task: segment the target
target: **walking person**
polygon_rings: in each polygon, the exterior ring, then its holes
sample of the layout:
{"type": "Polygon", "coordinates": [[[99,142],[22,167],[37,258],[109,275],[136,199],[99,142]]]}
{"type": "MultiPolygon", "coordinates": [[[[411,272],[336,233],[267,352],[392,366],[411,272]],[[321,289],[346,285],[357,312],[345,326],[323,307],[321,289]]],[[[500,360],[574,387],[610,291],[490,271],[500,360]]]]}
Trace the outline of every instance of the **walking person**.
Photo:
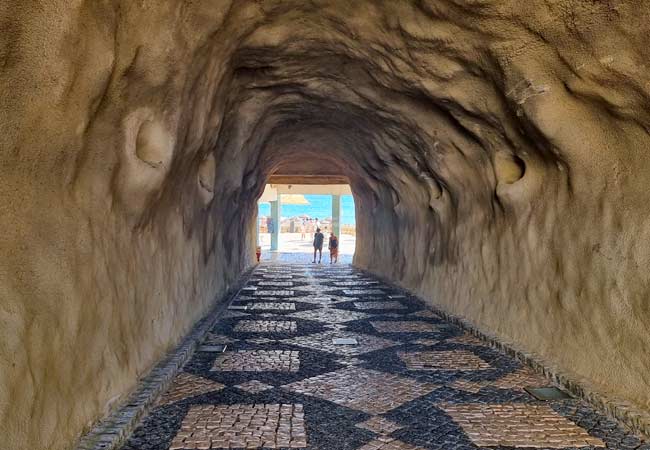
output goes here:
{"type": "Polygon", "coordinates": [[[312,263],[316,263],[316,257],[317,251],[319,254],[319,258],[318,263],[320,264],[321,263],[322,255],[322,251],[324,240],[324,236],[321,232],[320,228],[317,228],[314,237],[313,245],[314,247],[314,257],[312,263]]]}
{"type": "Polygon", "coordinates": [[[330,264],[339,262],[338,261],[338,237],[333,234],[335,233],[331,233],[330,235],[328,247],[330,251],[330,264]]]}

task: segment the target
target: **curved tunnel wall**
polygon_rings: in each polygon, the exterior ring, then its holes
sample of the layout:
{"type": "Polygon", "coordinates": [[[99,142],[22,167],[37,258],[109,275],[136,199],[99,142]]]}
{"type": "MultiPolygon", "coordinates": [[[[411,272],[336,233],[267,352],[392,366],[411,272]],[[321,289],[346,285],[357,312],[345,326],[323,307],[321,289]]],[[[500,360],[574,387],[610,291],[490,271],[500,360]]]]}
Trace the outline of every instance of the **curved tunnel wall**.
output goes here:
{"type": "Polygon", "coordinates": [[[0,428],[7,449],[65,449],[95,420],[115,406],[147,371],[252,263],[255,202],[268,175],[285,160],[310,154],[330,162],[348,177],[356,195],[359,237],[355,263],[411,289],[436,304],[528,349],[607,393],[649,407],[647,273],[650,254],[646,183],[650,174],[648,98],[648,5],[641,0],[623,3],[568,0],[557,2],[441,1],[192,1],[91,2],[50,0],[36,7],[16,0],[0,3],[1,176],[0,355],[0,428]]]}

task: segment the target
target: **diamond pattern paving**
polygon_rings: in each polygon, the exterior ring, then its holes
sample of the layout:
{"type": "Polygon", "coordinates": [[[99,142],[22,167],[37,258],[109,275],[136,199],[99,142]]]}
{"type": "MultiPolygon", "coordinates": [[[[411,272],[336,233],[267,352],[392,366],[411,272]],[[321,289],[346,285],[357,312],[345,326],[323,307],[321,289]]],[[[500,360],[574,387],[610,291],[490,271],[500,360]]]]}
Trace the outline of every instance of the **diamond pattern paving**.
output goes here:
{"type": "Polygon", "coordinates": [[[524,388],[550,386],[546,379],[429,310],[415,298],[346,265],[326,266],[263,263],[254,271],[246,289],[230,304],[249,307],[245,310],[230,310],[212,327],[199,348],[227,346],[225,352],[197,351],[120,450],[187,450],[229,448],[332,450],[446,450],[581,449],[650,450],[650,446],[577,398],[555,399],[543,403],[530,395],[524,388]]]}
{"type": "Polygon", "coordinates": [[[468,392],[475,394],[480,393],[478,392],[489,383],[485,382],[474,382],[460,379],[452,382],[449,386],[455,389],[468,392]]]}
{"type": "Polygon", "coordinates": [[[355,281],[336,281],[332,283],[333,285],[338,286],[362,286],[370,284],[375,284],[378,282],[374,281],[367,281],[357,280],[355,281]]]}
{"type": "Polygon", "coordinates": [[[383,291],[379,289],[345,289],[343,291],[345,295],[366,295],[379,294],[383,294],[383,291]]]}
{"type": "Polygon", "coordinates": [[[234,404],[232,405],[205,405],[192,407],[182,421],[181,428],[172,442],[170,449],[264,448],[306,448],[307,442],[304,421],[303,405],[297,404],[272,404],[256,405],[234,404]]]}
{"type": "Polygon", "coordinates": [[[225,372],[229,371],[252,372],[277,371],[282,372],[298,372],[300,364],[299,351],[275,350],[241,350],[234,352],[227,352],[218,356],[215,361],[212,370],[225,372]]]}
{"type": "Polygon", "coordinates": [[[386,373],[354,367],[349,367],[334,372],[325,374],[287,385],[282,387],[301,394],[318,397],[350,408],[360,410],[372,414],[380,414],[391,410],[405,403],[427,394],[439,386],[429,383],[416,381],[412,379],[386,373]]]}
{"type": "Polygon", "coordinates": [[[355,302],[354,304],[355,308],[363,310],[384,309],[406,309],[406,307],[401,303],[397,301],[379,301],[375,302],[370,301],[366,302],[355,302]]]}
{"type": "Polygon", "coordinates": [[[279,297],[293,296],[295,291],[291,290],[258,290],[253,294],[256,296],[279,297]]]}
{"type": "Polygon", "coordinates": [[[411,314],[411,316],[416,317],[425,318],[429,318],[440,319],[440,316],[439,316],[433,312],[428,310],[423,310],[415,313],[411,314]]]}
{"type": "Polygon", "coordinates": [[[425,450],[420,447],[416,447],[398,440],[392,439],[380,439],[370,442],[357,450],[425,450]]]}
{"type": "Polygon", "coordinates": [[[432,333],[440,331],[440,328],[434,324],[421,321],[372,321],[371,324],[376,330],[382,333],[432,333]]]}
{"type": "Polygon", "coordinates": [[[559,448],[584,447],[588,446],[601,447],[606,446],[602,440],[591,436],[583,430],[545,405],[511,404],[496,404],[492,405],[478,404],[444,404],[439,406],[457,422],[475,445],[482,447],[505,446],[510,447],[559,448]]]}
{"type": "Polygon", "coordinates": [[[291,299],[302,303],[306,303],[321,306],[328,306],[343,302],[347,302],[351,300],[355,300],[357,298],[349,298],[337,296],[329,296],[322,295],[324,296],[304,297],[295,297],[291,299]]]}
{"type": "Polygon", "coordinates": [[[468,334],[464,334],[464,335],[457,337],[452,338],[447,340],[447,342],[458,344],[478,346],[488,346],[485,342],[473,336],[468,334]]]}
{"type": "Polygon", "coordinates": [[[273,386],[261,382],[257,380],[253,380],[234,386],[239,389],[249,393],[256,394],[273,388],[273,386]]]}
{"type": "Polygon", "coordinates": [[[398,345],[396,342],[369,335],[360,334],[338,330],[334,330],[326,332],[319,333],[283,341],[284,343],[297,345],[340,355],[349,356],[357,356],[366,353],[398,345]],[[335,345],[332,339],[357,339],[358,345],[335,345]]]}
{"type": "Polygon", "coordinates": [[[522,390],[527,387],[535,387],[546,386],[550,384],[545,378],[529,369],[521,369],[506,375],[493,382],[490,382],[491,385],[500,389],[515,389],[522,390]]]}
{"type": "Polygon", "coordinates": [[[411,341],[412,343],[420,345],[428,346],[432,346],[436,345],[440,342],[439,340],[422,338],[424,339],[419,339],[411,341]]]}
{"type": "Polygon", "coordinates": [[[295,303],[285,302],[257,302],[249,305],[249,310],[276,310],[287,311],[296,309],[295,303]]]}
{"type": "Polygon", "coordinates": [[[233,331],[236,332],[263,333],[293,333],[297,331],[297,326],[296,322],[292,321],[257,320],[241,320],[236,325],[233,331]]]}
{"type": "Polygon", "coordinates": [[[329,308],[323,309],[309,310],[291,314],[290,317],[312,320],[329,323],[341,323],[368,318],[371,316],[365,313],[329,308]]]}
{"type": "Polygon", "coordinates": [[[258,286],[264,286],[283,287],[290,287],[294,285],[293,281],[260,281],[259,283],[258,281],[258,286]]]}
{"type": "Polygon", "coordinates": [[[381,435],[388,435],[402,428],[402,426],[387,419],[379,416],[374,416],[367,421],[360,423],[356,424],[357,427],[366,429],[374,432],[381,435]]]}
{"type": "Polygon", "coordinates": [[[488,369],[492,368],[492,366],[471,352],[456,350],[452,351],[430,351],[404,352],[398,352],[398,356],[404,363],[409,370],[446,370],[469,371],[488,369]]]}
{"type": "Polygon", "coordinates": [[[159,404],[168,404],[177,402],[195,396],[212,392],[218,391],[224,388],[223,384],[204,378],[190,374],[190,373],[183,372],[176,376],[170,388],[159,400],[159,404]]]}
{"type": "Polygon", "coordinates": [[[209,345],[223,345],[235,342],[238,340],[226,336],[212,333],[208,333],[204,339],[202,344],[209,345]]]}

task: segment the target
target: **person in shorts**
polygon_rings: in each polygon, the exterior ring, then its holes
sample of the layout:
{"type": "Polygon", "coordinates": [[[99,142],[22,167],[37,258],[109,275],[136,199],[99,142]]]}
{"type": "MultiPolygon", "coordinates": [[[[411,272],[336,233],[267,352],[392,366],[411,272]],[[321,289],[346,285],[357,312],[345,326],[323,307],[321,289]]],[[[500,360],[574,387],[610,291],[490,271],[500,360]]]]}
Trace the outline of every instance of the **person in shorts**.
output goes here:
{"type": "Polygon", "coordinates": [[[322,251],[324,240],[324,236],[321,232],[320,228],[317,228],[314,237],[313,245],[314,249],[314,257],[312,263],[316,263],[316,257],[317,251],[319,254],[319,258],[318,263],[321,263],[322,255],[322,251]]]}
{"type": "Polygon", "coordinates": [[[335,233],[331,233],[330,235],[328,247],[330,252],[330,264],[339,262],[338,261],[338,238],[333,234],[335,233]]]}

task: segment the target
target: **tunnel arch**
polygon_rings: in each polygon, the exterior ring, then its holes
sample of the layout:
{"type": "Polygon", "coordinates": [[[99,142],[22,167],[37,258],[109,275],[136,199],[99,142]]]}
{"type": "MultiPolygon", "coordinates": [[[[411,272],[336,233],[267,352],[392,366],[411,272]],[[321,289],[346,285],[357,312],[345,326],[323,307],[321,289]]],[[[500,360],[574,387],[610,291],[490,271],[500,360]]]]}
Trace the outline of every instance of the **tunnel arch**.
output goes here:
{"type": "Polygon", "coordinates": [[[598,389],[647,409],[650,365],[635,349],[649,347],[646,268],[650,264],[647,180],[650,175],[648,91],[648,2],[528,1],[285,0],[92,2],[43,1],[36,7],[10,0],[0,8],[4,31],[0,33],[2,112],[0,143],[6,155],[0,168],[4,258],[0,320],[11,325],[0,331],[0,356],[10,370],[0,372],[0,433],[21,448],[63,449],[125,396],[139,378],[206,313],[251,265],[254,257],[253,222],[255,203],[270,172],[286,158],[306,151],[326,155],[349,178],[358,199],[359,225],[364,231],[354,263],[407,288],[432,303],[589,381],[598,389]]]}

